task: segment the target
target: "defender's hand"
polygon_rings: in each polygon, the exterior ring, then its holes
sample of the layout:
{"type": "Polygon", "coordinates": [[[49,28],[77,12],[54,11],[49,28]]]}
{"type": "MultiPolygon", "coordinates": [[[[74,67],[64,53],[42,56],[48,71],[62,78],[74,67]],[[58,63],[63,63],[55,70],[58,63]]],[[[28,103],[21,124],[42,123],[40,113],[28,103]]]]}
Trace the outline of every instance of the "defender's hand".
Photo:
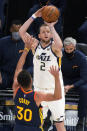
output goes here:
{"type": "Polygon", "coordinates": [[[60,77],[59,76],[59,69],[55,66],[51,66],[49,72],[56,78],[60,77]]]}

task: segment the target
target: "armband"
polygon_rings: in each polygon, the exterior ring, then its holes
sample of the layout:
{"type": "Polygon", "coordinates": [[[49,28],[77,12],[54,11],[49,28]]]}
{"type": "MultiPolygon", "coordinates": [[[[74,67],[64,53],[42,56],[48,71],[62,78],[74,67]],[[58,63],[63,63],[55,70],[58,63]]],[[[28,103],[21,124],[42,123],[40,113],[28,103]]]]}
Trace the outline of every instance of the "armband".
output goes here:
{"type": "Polygon", "coordinates": [[[24,48],[24,51],[25,49],[28,53],[29,51],[29,49],[28,48],[24,48]]]}
{"type": "Polygon", "coordinates": [[[35,14],[34,13],[31,17],[33,20],[37,18],[35,14]]]}

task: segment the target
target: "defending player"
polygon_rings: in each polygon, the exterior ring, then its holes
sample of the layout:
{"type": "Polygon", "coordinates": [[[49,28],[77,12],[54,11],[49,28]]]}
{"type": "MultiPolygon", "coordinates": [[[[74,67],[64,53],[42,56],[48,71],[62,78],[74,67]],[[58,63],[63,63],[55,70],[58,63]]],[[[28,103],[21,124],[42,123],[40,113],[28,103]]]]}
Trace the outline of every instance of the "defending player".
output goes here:
{"type": "Polygon", "coordinates": [[[41,109],[40,107],[41,101],[49,101],[61,99],[61,87],[59,77],[59,70],[52,66],[49,71],[54,78],[55,80],[55,87],[54,94],[49,93],[49,94],[38,92],[34,92],[32,89],[32,79],[30,75],[27,71],[23,70],[22,69],[23,66],[25,62],[25,58],[28,53],[26,49],[27,48],[25,48],[23,53],[19,60],[15,73],[13,87],[14,94],[15,110],[15,115],[16,115],[14,131],[20,131],[18,130],[25,131],[43,131],[42,126],[43,122],[41,109]]]}
{"type": "MultiPolygon", "coordinates": [[[[34,81],[33,83],[35,92],[36,91],[42,91],[46,93],[54,93],[55,82],[53,77],[50,74],[48,70],[49,70],[50,66],[54,65],[55,66],[58,68],[58,62],[59,64],[59,68],[61,68],[61,67],[60,62],[61,64],[60,59],[62,56],[61,50],[62,48],[62,42],[59,36],[55,30],[54,25],[56,23],[45,23],[47,24],[43,24],[40,28],[40,32],[39,30],[38,38],[41,40],[39,41],[35,39],[34,43],[31,48],[34,54],[34,60],[33,58],[34,68],[34,81]],[[52,39],[54,40],[51,40],[52,39]]],[[[57,101],[49,102],[43,102],[42,105],[44,107],[43,110],[44,120],[46,117],[48,109],[50,109],[52,114],[53,121],[55,122],[57,130],[61,131],[65,131],[64,122],[65,103],[64,92],[63,80],[62,78],[61,69],[60,70],[60,77],[61,85],[62,95],[62,99],[57,101]]],[[[27,32],[27,30],[31,24],[34,20],[35,18],[40,17],[41,17],[41,10],[45,7],[43,7],[33,14],[23,25],[20,29],[19,31],[20,35],[24,42],[24,43],[28,45],[29,44],[28,40],[29,40],[31,36],[27,32]]]]}

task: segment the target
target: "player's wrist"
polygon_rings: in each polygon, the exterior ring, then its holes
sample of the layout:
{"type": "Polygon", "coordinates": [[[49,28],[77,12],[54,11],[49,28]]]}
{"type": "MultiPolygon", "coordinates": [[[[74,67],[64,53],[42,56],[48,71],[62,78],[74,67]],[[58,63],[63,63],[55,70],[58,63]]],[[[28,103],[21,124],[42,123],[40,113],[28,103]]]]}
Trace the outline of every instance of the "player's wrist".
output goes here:
{"type": "Polygon", "coordinates": [[[54,25],[51,25],[49,26],[51,31],[52,30],[54,29],[54,25]]]}
{"type": "Polygon", "coordinates": [[[24,51],[29,52],[29,50],[26,46],[24,49],[24,51]]]}
{"type": "Polygon", "coordinates": [[[34,13],[31,17],[34,21],[37,17],[34,13]]]}
{"type": "Polygon", "coordinates": [[[49,26],[51,32],[53,32],[54,28],[54,26],[49,26]]]}

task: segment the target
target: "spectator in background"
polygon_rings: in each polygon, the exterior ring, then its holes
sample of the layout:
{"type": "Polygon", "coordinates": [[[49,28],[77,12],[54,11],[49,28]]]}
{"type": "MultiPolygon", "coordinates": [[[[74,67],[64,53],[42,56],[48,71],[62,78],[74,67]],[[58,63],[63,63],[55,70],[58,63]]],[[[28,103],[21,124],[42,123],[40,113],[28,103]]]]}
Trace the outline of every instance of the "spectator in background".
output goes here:
{"type": "MultiPolygon", "coordinates": [[[[18,32],[20,27],[21,27],[22,23],[20,20],[14,20],[12,23],[12,24],[10,28],[11,35],[9,36],[4,37],[0,39],[0,90],[7,89],[7,88],[11,88],[13,81],[14,72],[16,68],[17,63],[22,53],[24,48],[24,44],[20,37],[18,32]]],[[[32,73],[32,67],[33,69],[32,65],[33,67],[32,57],[33,57],[31,52],[30,51],[27,57],[26,62],[24,66],[24,68],[29,70],[30,73],[32,73]]]]}
{"type": "Polygon", "coordinates": [[[65,37],[64,43],[64,47],[62,61],[62,68],[61,66],[63,77],[65,89],[66,92],[72,88],[73,88],[77,91],[79,91],[80,98],[79,99],[78,110],[78,114],[79,120],[77,126],[77,130],[75,131],[83,131],[83,125],[84,117],[86,116],[87,96],[87,61],[85,55],[81,52],[77,50],[76,49],[76,40],[71,37],[67,37],[66,39],[65,37]]]}
{"type": "MultiPolygon", "coordinates": [[[[63,34],[63,17],[65,5],[66,1],[65,3],[66,0],[36,0],[36,4],[30,9],[28,13],[28,17],[29,17],[33,14],[36,12],[34,11],[36,11],[40,8],[45,5],[53,5],[57,7],[60,11],[60,16],[57,23],[56,22],[55,28],[57,32],[60,36],[61,38],[63,34]]],[[[42,18],[37,18],[32,24],[28,31],[29,33],[37,38],[38,38],[38,33],[39,31],[38,30],[41,24],[42,25],[44,22],[42,18]]]]}
{"type": "Polygon", "coordinates": [[[0,0],[0,37],[4,36],[3,35],[3,32],[5,24],[6,11],[5,8],[6,10],[6,6],[8,2],[7,0],[0,0]]]}

